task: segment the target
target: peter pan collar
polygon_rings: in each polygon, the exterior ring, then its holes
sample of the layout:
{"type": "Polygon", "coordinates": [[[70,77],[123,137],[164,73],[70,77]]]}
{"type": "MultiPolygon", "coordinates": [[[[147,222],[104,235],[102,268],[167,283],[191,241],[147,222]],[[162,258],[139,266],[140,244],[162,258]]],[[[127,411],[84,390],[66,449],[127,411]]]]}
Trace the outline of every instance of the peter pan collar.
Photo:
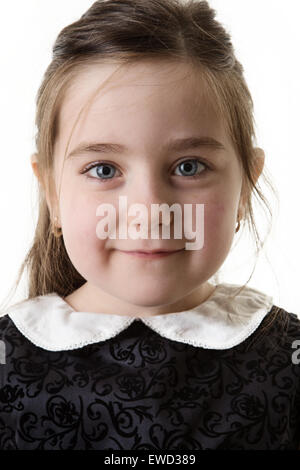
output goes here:
{"type": "Polygon", "coordinates": [[[151,317],[133,317],[102,313],[82,312],[74,311],[66,301],[55,292],[19,302],[8,309],[7,314],[21,333],[34,344],[43,349],[51,351],[60,351],[77,349],[89,344],[107,340],[116,336],[136,320],[141,321],[164,338],[208,349],[228,349],[241,343],[256,330],[273,305],[273,298],[253,288],[247,286],[231,301],[228,297],[235,294],[242,286],[234,284],[223,283],[217,285],[212,295],[204,302],[190,310],[158,315],[151,317]]]}

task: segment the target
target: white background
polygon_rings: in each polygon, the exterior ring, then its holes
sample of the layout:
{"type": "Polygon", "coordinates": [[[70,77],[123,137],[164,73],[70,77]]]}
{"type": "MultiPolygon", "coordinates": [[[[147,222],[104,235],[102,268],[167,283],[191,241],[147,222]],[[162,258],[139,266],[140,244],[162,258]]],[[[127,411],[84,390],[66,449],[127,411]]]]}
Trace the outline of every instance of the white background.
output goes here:
{"type": "MultiPolygon", "coordinates": [[[[231,34],[237,57],[244,66],[246,79],[254,101],[258,145],[264,149],[266,156],[266,167],[279,194],[279,206],[263,185],[273,207],[273,229],[249,285],[272,295],[276,304],[300,316],[300,306],[298,265],[300,260],[299,239],[299,189],[300,155],[298,139],[300,129],[299,110],[300,100],[299,85],[299,22],[300,6],[297,0],[228,0],[209,0],[210,5],[217,10],[217,17],[231,34]]],[[[8,295],[27,251],[32,241],[37,217],[37,186],[30,164],[30,156],[35,150],[34,138],[35,130],[35,97],[44,72],[51,60],[51,50],[56,37],[63,27],[79,18],[94,2],[89,0],[16,0],[1,3],[1,88],[1,161],[0,184],[1,231],[0,302],[8,295]]],[[[247,237],[242,237],[224,263],[222,281],[243,284],[248,280],[253,266],[253,244],[248,245],[247,237]]],[[[26,285],[24,280],[13,299],[13,303],[26,295],[26,285]]],[[[259,216],[259,230],[264,231],[264,217],[259,216]]]]}

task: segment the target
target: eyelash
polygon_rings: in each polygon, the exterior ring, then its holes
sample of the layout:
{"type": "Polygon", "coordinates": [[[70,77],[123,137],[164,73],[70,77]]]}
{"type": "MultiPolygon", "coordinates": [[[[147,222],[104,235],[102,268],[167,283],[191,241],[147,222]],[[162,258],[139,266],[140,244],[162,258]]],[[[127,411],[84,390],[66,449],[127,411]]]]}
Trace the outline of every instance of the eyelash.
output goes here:
{"type": "MultiPolygon", "coordinates": [[[[90,179],[94,179],[101,182],[102,183],[106,183],[113,180],[114,178],[115,177],[105,179],[92,177],[85,174],[89,171],[99,166],[104,165],[115,167],[115,165],[111,163],[103,161],[99,161],[89,165],[84,168],[80,173],[84,175],[85,175],[85,177],[90,179]]],[[[179,162],[175,168],[183,163],[185,163],[191,161],[196,161],[204,166],[206,168],[199,174],[198,174],[190,176],[182,176],[182,178],[189,179],[197,179],[202,177],[203,173],[207,173],[206,172],[211,170],[211,169],[208,164],[201,159],[195,158],[190,158],[179,162]]],[[[181,176],[179,175],[174,175],[177,176],[181,176]]]]}

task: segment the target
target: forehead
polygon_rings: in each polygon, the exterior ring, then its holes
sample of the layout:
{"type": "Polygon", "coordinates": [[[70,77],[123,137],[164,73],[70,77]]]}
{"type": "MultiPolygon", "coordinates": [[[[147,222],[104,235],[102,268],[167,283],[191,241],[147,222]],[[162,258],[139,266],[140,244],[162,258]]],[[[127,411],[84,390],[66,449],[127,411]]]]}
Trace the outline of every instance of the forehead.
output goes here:
{"type": "Polygon", "coordinates": [[[199,70],[198,72],[187,63],[177,62],[146,61],[142,63],[120,66],[120,63],[94,64],[87,66],[79,72],[65,93],[59,112],[59,133],[58,144],[61,148],[65,147],[71,134],[72,138],[68,145],[69,150],[82,139],[99,140],[103,139],[126,144],[133,139],[137,142],[139,138],[144,142],[150,137],[161,140],[179,137],[185,134],[196,133],[226,139],[225,130],[216,106],[211,97],[208,87],[199,70]]]}

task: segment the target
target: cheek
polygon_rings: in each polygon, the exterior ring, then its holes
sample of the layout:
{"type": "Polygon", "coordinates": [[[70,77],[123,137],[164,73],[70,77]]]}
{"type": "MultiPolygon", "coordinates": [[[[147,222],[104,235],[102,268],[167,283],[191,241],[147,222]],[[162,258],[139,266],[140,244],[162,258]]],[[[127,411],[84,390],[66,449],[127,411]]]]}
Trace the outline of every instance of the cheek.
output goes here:
{"type": "Polygon", "coordinates": [[[222,231],[232,229],[232,225],[235,215],[235,209],[231,207],[227,207],[223,204],[206,204],[205,209],[205,214],[204,218],[205,226],[205,232],[208,232],[211,236],[213,231],[222,231]]]}
{"type": "Polygon", "coordinates": [[[225,205],[221,203],[212,203],[206,205],[204,219],[204,240],[203,255],[207,254],[208,256],[212,256],[214,253],[218,256],[226,256],[231,246],[235,231],[236,208],[231,205],[225,205]]]}
{"type": "Polygon", "coordinates": [[[106,256],[105,248],[106,240],[102,240],[97,237],[96,228],[100,218],[96,214],[98,204],[87,199],[72,197],[72,204],[65,203],[61,208],[61,212],[63,227],[64,242],[70,259],[75,267],[84,278],[87,272],[96,264],[101,260],[101,256],[106,256]]]}

